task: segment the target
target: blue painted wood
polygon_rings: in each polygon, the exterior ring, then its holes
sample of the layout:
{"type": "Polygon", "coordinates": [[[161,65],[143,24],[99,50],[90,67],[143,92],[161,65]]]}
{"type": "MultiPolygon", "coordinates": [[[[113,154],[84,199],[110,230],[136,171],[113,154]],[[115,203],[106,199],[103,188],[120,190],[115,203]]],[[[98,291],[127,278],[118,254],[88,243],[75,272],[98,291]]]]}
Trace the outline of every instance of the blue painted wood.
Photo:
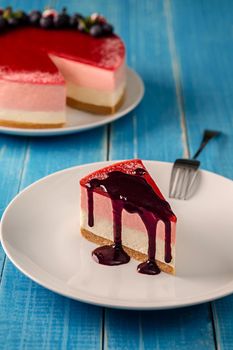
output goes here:
{"type": "Polygon", "coordinates": [[[233,53],[230,39],[227,33],[230,33],[232,26],[232,21],[231,14],[233,7],[232,1],[222,1],[220,7],[218,1],[198,1],[194,2],[190,0],[183,3],[179,1],[172,3],[170,7],[174,17],[173,19],[177,48],[181,69],[181,77],[182,81],[186,120],[189,138],[189,145],[192,154],[197,147],[200,140],[201,134],[204,128],[215,128],[225,133],[219,140],[213,140],[205,151],[200,156],[204,168],[214,171],[231,178],[233,177],[232,159],[233,139],[233,102],[232,98],[233,88],[233,82],[231,78],[233,73],[233,53]]]}
{"type": "Polygon", "coordinates": [[[1,326],[0,331],[0,339],[1,349],[7,350],[28,349],[59,349],[63,350],[68,349],[101,349],[101,344],[102,324],[101,319],[102,313],[101,308],[81,303],[62,297],[39,286],[20,273],[10,262],[7,262],[2,281],[0,292],[0,322],[1,326]]]}
{"type": "MultiPolygon", "coordinates": [[[[18,139],[13,137],[0,135],[0,190],[0,218],[6,206],[9,202],[18,192],[22,175],[22,170],[24,165],[26,149],[27,149],[27,139],[18,139]]],[[[1,276],[5,257],[5,255],[0,244],[0,280],[1,276]]]]}
{"type": "Polygon", "coordinates": [[[230,296],[223,298],[212,303],[213,314],[214,318],[216,335],[218,349],[225,350],[231,350],[233,347],[233,297],[231,294],[230,296]]]}
{"type": "Polygon", "coordinates": [[[215,349],[215,345],[213,336],[212,321],[211,313],[207,306],[208,304],[197,306],[171,310],[152,312],[144,312],[141,319],[142,341],[145,349],[152,350],[164,350],[168,349],[181,350],[191,349],[198,350],[215,349]]]}
{"type": "Polygon", "coordinates": [[[143,349],[141,341],[141,336],[139,312],[133,311],[129,312],[124,310],[120,310],[106,309],[105,321],[104,344],[104,349],[113,350],[130,350],[143,349]]]}
{"type": "Polygon", "coordinates": [[[150,311],[142,312],[106,309],[105,326],[105,349],[112,350],[119,350],[123,349],[128,350],[134,349],[159,350],[168,350],[166,349],[183,350],[189,349],[198,350],[215,349],[212,333],[212,321],[211,312],[203,312],[203,306],[189,307],[176,310],[150,311]]]}
{"type": "MultiPolygon", "coordinates": [[[[170,7],[172,12],[177,49],[181,70],[181,75],[187,127],[191,152],[192,154],[197,147],[200,140],[200,134],[204,128],[220,129],[224,133],[219,139],[213,140],[200,157],[203,167],[233,179],[233,171],[232,155],[233,143],[233,84],[232,80],[233,70],[233,58],[232,43],[228,34],[231,33],[233,2],[225,0],[220,3],[216,1],[202,1],[170,2],[170,7]]],[[[216,335],[216,341],[218,349],[233,349],[233,343],[233,298],[231,296],[212,303],[216,335]]]]}

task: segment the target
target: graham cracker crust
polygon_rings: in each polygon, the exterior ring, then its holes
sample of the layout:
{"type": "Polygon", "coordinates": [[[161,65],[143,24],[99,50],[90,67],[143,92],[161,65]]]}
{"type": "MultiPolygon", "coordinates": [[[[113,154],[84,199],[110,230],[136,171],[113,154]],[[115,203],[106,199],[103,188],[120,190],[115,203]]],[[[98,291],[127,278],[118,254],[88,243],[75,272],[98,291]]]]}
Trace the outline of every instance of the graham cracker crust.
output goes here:
{"type": "Polygon", "coordinates": [[[67,105],[73,108],[78,109],[95,114],[101,114],[106,115],[115,113],[122,105],[124,101],[125,92],[122,96],[116,105],[111,107],[107,106],[100,106],[82,102],[78,100],[68,97],[67,98],[66,103],[67,101],[67,105]]]}
{"type": "Polygon", "coordinates": [[[64,123],[50,124],[42,124],[32,123],[18,122],[10,121],[0,120],[0,126],[13,127],[19,128],[34,129],[59,128],[63,127],[64,125],[64,123]]]}
{"type": "MultiPolygon", "coordinates": [[[[81,227],[81,232],[82,236],[86,238],[89,241],[95,243],[99,245],[108,245],[113,244],[113,241],[100,237],[92,233],[92,232],[81,227]]],[[[147,260],[147,255],[140,252],[134,250],[125,246],[123,246],[124,250],[128,253],[128,255],[136,260],[141,261],[143,261],[142,262],[147,260]]],[[[163,262],[156,260],[156,262],[161,271],[171,274],[175,274],[175,268],[163,262]]]]}

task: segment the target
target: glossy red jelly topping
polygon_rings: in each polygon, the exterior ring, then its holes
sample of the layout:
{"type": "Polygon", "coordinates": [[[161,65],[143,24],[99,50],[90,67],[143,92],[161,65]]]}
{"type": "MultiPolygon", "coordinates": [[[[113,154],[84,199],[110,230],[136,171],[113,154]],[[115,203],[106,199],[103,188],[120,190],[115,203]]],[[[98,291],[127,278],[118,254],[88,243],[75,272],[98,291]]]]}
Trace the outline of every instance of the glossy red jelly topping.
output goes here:
{"type": "Polygon", "coordinates": [[[1,33],[0,38],[1,55],[0,56],[0,77],[2,70],[12,72],[31,72],[38,71],[43,72],[56,73],[57,69],[50,59],[48,53],[53,54],[68,59],[110,70],[115,70],[121,64],[125,54],[124,44],[118,36],[114,35],[107,37],[95,38],[77,31],[69,30],[46,30],[39,28],[23,27],[1,33]]]}

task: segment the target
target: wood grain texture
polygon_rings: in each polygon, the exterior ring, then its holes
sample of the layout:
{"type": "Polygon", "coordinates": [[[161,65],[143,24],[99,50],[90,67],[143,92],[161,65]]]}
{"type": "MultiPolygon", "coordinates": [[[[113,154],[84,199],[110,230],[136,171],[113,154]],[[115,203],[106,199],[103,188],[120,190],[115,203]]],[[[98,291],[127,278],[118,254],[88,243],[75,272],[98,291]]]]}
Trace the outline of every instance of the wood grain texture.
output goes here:
{"type": "MultiPolygon", "coordinates": [[[[25,160],[25,156],[28,144],[27,139],[21,140],[13,137],[0,135],[0,218],[6,206],[9,202],[17,193],[19,189],[24,164],[25,160]]],[[[2,271],[5,259],[5,255],[0,245],[0,281],[1,279],[2,271]]]]}
{"type": "Polygon", "coordinates": [[[221,138],[212,141],[206,150],[200,155],[200,159],[204,168],[218,173],[233,179],[232,148],[233,150],[233,79],[232,81],[233,68],[232,64],[233,58],[232,42],[228,34],[232,31],[232,18],[231,14],[233,7],[232,1],[221,1],[221,7],[218,1],[198,1],[194,2],[189,0],[184,2],[180,1],[171,2],[171,8],[173,16],[174,29],[178,55],[180,60],[181,72],[187,129],[189,137],[189,144],[192,155],[194,153],[199,144],[202,132],[204,128],[210,128],[220,130],[223,134],[221,138]]]}
{"type": "Polygon", "coordinates": [[[214,318],[216,335],[217,349],[224,350],[231,350],[233,347],[233,297],[231,294],[230,296],[223,298],[212,303],[213,314],[214,318]]]}

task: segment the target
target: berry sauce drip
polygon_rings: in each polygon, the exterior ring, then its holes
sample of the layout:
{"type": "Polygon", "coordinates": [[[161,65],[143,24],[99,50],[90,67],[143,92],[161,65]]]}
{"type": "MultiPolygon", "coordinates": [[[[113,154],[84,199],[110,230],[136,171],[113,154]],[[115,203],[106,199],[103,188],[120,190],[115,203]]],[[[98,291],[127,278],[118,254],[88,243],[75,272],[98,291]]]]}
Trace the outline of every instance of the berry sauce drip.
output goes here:
{"type": "Polygon", "coordinates": [[[163,221],[165,226],[165,262],[168,263],[172,260],[171,251],[171,229],[170,218],[174,215],[168,203],[157,195],[152,188],[142,176],[147,172],[143,169],[139,168],[135,170],[134,175],[127,174],[119,171],[115,171],[108,173],[108,177],[102,180],[94,178],[87,184],[88,200],[88,223],[90,227],[94,227],[94,216],[93,193],[94,189],[100,189],[107,193],[111,199],[113,214],[113,222],[114,244],[109,246],[103,246],[96,249],[92,252],[93,258],[99,263],[105,265],[118,265],[128,263],[130,258],[124,250],[122,246],[122,213],[123,209],[130,213],[137,213],[140,217],[144,224],[148,235],[148,260],[138,265],[137,271],[144,274],[154,275],[161,272],[155,261],[156,249],[156,234],[157,224],[159,220],[163,221]]]}

